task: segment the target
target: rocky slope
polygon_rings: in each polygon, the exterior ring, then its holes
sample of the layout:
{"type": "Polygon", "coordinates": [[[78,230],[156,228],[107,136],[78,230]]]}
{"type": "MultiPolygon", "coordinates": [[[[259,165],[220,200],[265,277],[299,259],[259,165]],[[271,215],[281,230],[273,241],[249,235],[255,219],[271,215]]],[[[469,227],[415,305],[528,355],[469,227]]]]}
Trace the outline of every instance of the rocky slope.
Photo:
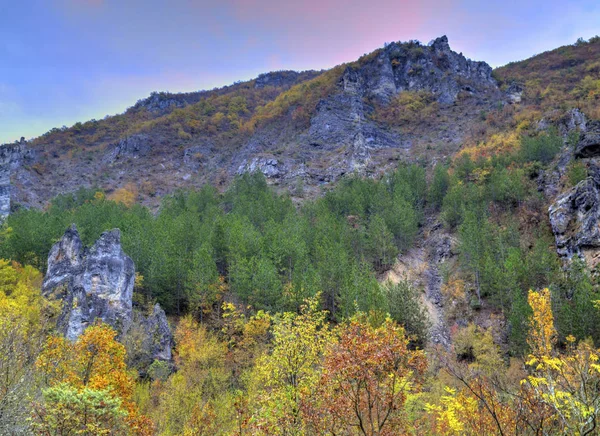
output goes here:
{"type": "Polygon", "coordinates": [[[261,75],[257,79],[216,90],[184,94],[156,93],[141,101],[121,115],[77,124],[70,128],[56,129],[26,144],[32,158],[18,167],[12,176],[14,203],[40,207],[57,194],[75,190],[81,186],[96,186],[110,191],[128,184],[138,191],[143,202],[156,204],[157,198],[178,188],[199,186],[206,181],[222,187],[236,174],[244,171],[261,170],[273,183],[292,189],[300,178],[309,191],[336,180],[345,173],[357,171],[367,174],[377,174],[394,165],[400,159],[441,159],[457,151],[464,137],[476,127],[480,114],[510,102],[509,94],[500,91],[488,65],[483,62],[474,62],[451,50],[446,37],[440,37],[426,46],[417,42],[392,43],[354,62],[323,72],[280,72],[261,75]],[[406,106],[409,113],[415,112],[415,119],[390,120],[380,116],[398,105],[397,96],[429,95],[424,105],[431,108],[430,120],[417,119],[423,107],[406,106]]]}

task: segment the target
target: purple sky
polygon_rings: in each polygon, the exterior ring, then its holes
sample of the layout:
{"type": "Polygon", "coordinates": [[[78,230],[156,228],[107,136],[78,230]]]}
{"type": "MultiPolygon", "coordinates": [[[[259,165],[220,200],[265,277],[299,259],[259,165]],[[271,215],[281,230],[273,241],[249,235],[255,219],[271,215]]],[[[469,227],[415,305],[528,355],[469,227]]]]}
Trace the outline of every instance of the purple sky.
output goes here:
{"type": "Polygon", "coordinates": [[[254,77],[263,72],[281,69],[321,69],[352,60],[391,41],[418,39],[425,43],[442,34],[448,35],[451,47],[471,58],[497,66],[575,41],[579,37],[588,38],[600,33],[600,2],[596,0],[551,1],[403,0],[90,0],[0,0],[0,143],[37,136],[52,128],[121,112],[152,91],[188,91],[211,88],[254,77]]]}

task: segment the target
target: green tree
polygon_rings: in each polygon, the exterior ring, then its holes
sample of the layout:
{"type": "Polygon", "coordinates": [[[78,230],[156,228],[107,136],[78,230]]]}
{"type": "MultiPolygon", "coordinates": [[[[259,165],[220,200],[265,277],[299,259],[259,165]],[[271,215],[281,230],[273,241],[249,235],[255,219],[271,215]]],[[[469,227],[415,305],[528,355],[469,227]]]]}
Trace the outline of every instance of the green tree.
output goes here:
{"type": "Polygon", "coordinates": [[[426,344],[429,327],[429,315],[421,300],[420,291],[411,284],[409,280],[405,278],[400,281],[396,284],[389,283],[384,287],[387,300],[389,314],[393,320],[404,327],[406,333],[413,343],[422,348],[426,344]]]}
{"type": "Polygon", "coordinates": [[[450,176],[449,178],[447,167],[441,164],[437,164],[434,169],[433,177],[431,183],[429,187],[428,199],[435,209],[441,208],[445,196],[449,188],[450,184],[450,176]]]}
{"type": "Polygon", "coordinates": [[[127,435],[129,434],[126,422],[127,413],[121,406],[121,400],[117,397],[112,396],[108,390],[97,390],[86,388],[80,390],[68,384],[60,384],[53,387],[47,388],[42,391],[43,403],[35,404],[32,427],[36,435],[127,435]]]}

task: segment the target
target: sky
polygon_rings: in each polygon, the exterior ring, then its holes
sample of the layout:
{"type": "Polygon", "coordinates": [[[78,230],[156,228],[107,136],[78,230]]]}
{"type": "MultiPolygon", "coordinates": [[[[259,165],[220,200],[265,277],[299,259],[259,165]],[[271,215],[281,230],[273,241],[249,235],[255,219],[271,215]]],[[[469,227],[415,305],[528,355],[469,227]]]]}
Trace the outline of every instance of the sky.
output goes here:
{"type": "Polygon", "coordinates": [[[483,60],[495,67],[573,42],[600,34],[600,1],[596,0],[507,0],[501,1],[461,0],[105,0],[0,0],[0,143],[38,136],[52,128],[120,113],[154,91],[184,92],[212,88],[255,77],[260,73],[284,69],[302,70],[327,68],[353,60],[389,42],[417,39],[425,43],[444,34],[448,36],[451,48],[474,60],[483,60]]]}

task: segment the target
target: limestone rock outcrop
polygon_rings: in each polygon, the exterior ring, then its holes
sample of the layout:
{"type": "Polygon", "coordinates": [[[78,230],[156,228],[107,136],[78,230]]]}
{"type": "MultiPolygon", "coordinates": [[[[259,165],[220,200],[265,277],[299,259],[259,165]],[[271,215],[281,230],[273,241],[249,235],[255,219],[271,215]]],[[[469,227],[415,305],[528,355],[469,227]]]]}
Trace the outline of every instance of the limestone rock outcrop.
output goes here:
{"type": "Polygon", "coordinates": [[[588,158],[600,156],[600,122],[594,121],[587,122],[586,129],[581,134],[580,140],[576,146],[575,151],[575,157],[580,158],[588,158]]]}
{"type": "Polygon", "coordinates": [[[585,255],[587,250],[600,248],[600,185],[594,177],[588,177],[571,189],[560,196],[556,200],[549,208],[549,217],[553,232],[555,236],[557,251],[559,255],[569,258],[575,255],[585,255]]]}
{"type": "Polygon", "coordinates": [[[107,163],[113,163],[115,160],[129,157],[134,159],[148,155],[151,150],[154,141],[148,135],[142,134],[135,134],[121,140],[112,146],[103,160],[107,163]]]}
{"type": "Polygon", "coordinates": [[[0,145],[0,220],[4,219],[10,213],[11,203],[11,176],[14,171],[19,165],[24,152],[25,141],[22,137],[21,141],[13,144],[8,144],[0,145]]]}
{"type": "Polygon", "coordinates": [[[52,248],[49,255],[47,272],[41,291],[46,298],[62,301],[62,309],[57,326],[58,330],[73,342],[90,325],[99,320],[114,327],[121,337],[128,332],[134,320],[144,324],[143,330],[147,336],[141,339],[153,358],[158,359],[170,360],[172,337],[164,311],[157,304],[149,317],[135,317],[132,301],[135,276],[135,268],[133,260],[123,252],[120,240],[120,231],[115,229],[103,233],[91,248],[84,247],[76,228],[73,224],[52,248]]]}
{"type": "Polygon", "coordinates": [[[90,250],[84,247],[75,226],[71,226],[60,240],[51,249],[48,260],[48,268],[42,291],[46,297],[60,298],[63,302],[63,308],[59,322],[59,329],[71,340],[75,340],[95,319],[99,319],[123,333],[130,327],[132,315],[132,298],[135,274],[134,262],[121,250],[120,233],[118,229],[103,233],[90,250]]]}
{"type": "Polygon", "coordinates": [[[406,91],[430,91],[439,104],[454,104],[461,93],[483,99],[491,97],[499,101],[508,97],[502,96],[489,65],[484,62],[475,62],[451,50],[446,36],[441,36],[426,46],[414,41],[406,43],[392,43],[367,58],[347,67],[337,84],[338,91],[320,101],[312,118],[306,140],[308,148],[335,149],[343,146],[347,151],[345,159],[348,164],[346,171],[360,170],[368,162],[374,150],[393,148],[410,148],[410,141],[387,129],[372,120],[374,105],[386,105],[397,95],[406,91]]]}

